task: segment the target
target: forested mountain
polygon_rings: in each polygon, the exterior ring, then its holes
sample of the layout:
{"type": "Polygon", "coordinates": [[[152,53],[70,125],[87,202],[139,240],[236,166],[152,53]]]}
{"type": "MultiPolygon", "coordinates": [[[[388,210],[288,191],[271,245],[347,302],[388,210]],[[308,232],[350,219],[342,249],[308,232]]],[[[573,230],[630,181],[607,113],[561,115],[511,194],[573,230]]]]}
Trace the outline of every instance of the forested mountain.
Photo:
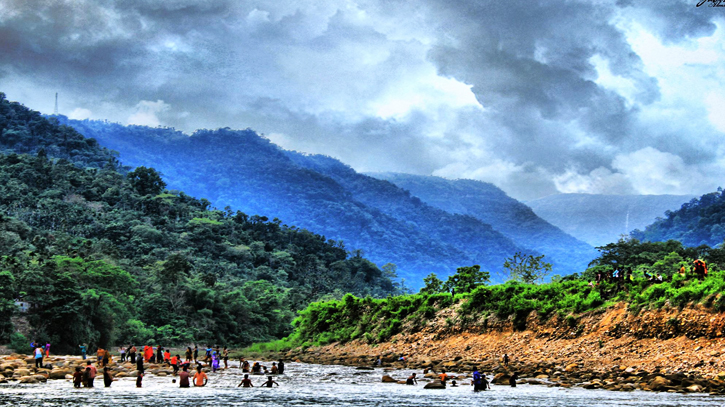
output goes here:
{"type": "MultiPolygon", "coordinates": [[[[368,206],[394,216],[437,240],[462,250],[475,260],[479,256],[484,258],[503,259],[517,249],[515,243],[504,237],[489,225],[474,217],[458,214],[453,214],[429,205],[410,193],[389,182],[358,173],[350,167],[333,158],[320,155],[310,155],[287,151],[286,154],[299,165],[330,177],[352,194],[353,198],[368,206]]],[[[522,250],[527,250],[522,246],[517,246],[522,250]]],[[[505,277],[500,275],[497,280],[505,277]]]]}
{"type": "Polygon", "coordinates": [[[653,223],[642,230],[635,230],[631,236],[644,241],[656,241],[677,240],[688,246],[694,247],[702,245],[714,246],[722,244],[725,239],[725,192],[719,187],[717,192],[707,194],[683,204],[679,209],[672,211],[666,211],[663,218],[659,218],[653,223]]]}
{"type": "Polygon", "coordinates": [[[389,183],[362,176],[336,161],[329,159],[330,167],[312,165],[315,159],[283,150],[249,129],[237,131],[228,129],[199,130],[189,137],[172,129],[122,125],[98,121],[72,121],[60,115],[59,120],[72,126],[86,136],[96,138],[101,144],[122,152],[124,163],[136,166],[151,163],[162,172],[170,187],[182,189],[191,194],[209,199],[217,207],[229,206],[249,213],[273,214],[294,225],[312,230],[334,240],[343,240],[347,248],[362,249],[366,257],[380,265],[390,262],[397,265],[399,275],[406,278],[411,286],[422,286],[422,278],[432,272],[447,277],[463,264],[478,264],[493,273],[494,280],[501,281],[499,272],[506,257],[524,249],[490,227],[471,217],[455,216],[433,208],[389,183]],[[363,189],[372,184],[376,189],[367,192],[363,189]]]}
{"type": "MultiPolygon", "coordinates": [[[[104,347],[119,342],[174,344],[191,343],[246,344],[288,335],[295,312],[317,298],[351,292],[379,297],[401,292],[377,266],[358,255],[350,256],[342,245],[306,230],[263,217],[238,211],[210,209],[210,203],[168,188],[157,171],[141,166],[132,171],[120,167],[113,153],[68,127],[60,126],[17,103],[11,103],[0,93],[0,244],[0,340],[6,340],[12,331],[13,300],[20,297],[34,305],[26,316],[35,340],[49,340],[59,352],[68,352],[82,342],[104,347]]],[[[186,165],[191,173],[195,166],[186,165]]]]}
{"type": "Polygon", "coordinates": [[[438,177],[393,173],[372,173],[371,176],[388,181],[408,191],[428,204],[448,212],[470,216],[488,224],[523,247],[546,254],[546,260],[554,263],[554,272],[564,275],[582,271],[597,254],[593,247],[569,235],[536,215],[529,207],[507,195],[504,191],[489,183],[466,179],[450,180],[438,177]]]}
{"type": "Polygon", "coordinates": [[[571,235],[594,246],[601,246],[618,240],[620,236],[628,234],[633,230],[644,227],[655,221],[657,217],[662,216],[666,211],[676,209],[685,202],[689,201],[694,196],[668,195],[609,195],[587,194],[558,194],[526,202],[534,211],[537,215],[571,235]]]}

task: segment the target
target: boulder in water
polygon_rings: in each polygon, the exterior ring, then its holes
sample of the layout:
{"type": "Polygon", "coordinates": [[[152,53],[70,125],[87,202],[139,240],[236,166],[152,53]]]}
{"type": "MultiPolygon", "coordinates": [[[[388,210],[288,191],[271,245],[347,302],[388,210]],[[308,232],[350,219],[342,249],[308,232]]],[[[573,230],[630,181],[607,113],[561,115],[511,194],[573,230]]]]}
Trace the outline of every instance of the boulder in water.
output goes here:
{"type": "Polygon", "coordinates": [[[29,376],[24,376],[19,379],[19,383],[28,384],[34,384],[38,383],[38,381],[35,377],[29,376]]]}
{"type": "Polygon", "coordinates": [[[506,373],[497,373],[491,381],[491,383],[496,384],[508,384],[510,376],[506,373]]]}
{"type": "Polygon", "coordinates": [[[437,380],[426,384],[424,387],[424,389],[445,389],[446,387],[441,381],[437,380]]]}
{"type": "Polygon", "coordinates": [[[66,375],[70,374],[70,370],[66,369],[57,369],[50,372],[48,378],[53,380],[58,379],[65,379],[66,375]]]}
{"type": "Polygon", "coordinates": [[[671,381],[666,378],[662,376],[657,376],[651,380],[648,384],[648,386],[651,390],[656,391],[663,391],[667,390],[667,387],[671,385],[671,381]]]}
{"type": "Polygon", "coordinates": [[[388,375],[384,375],[382,378],[382,382],[385,383],[397,383],[397,380],[388,375]]]}

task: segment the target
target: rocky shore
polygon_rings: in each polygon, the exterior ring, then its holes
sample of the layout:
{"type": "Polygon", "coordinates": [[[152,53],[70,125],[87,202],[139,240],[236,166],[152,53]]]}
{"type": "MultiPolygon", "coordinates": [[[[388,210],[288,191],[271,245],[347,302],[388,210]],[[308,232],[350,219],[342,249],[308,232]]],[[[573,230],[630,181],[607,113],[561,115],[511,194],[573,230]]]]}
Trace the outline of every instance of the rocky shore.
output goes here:
{"type": "Polygon", "coordinates": [[[725,353],[725,339],[721,336],[725,322],[725,315],[701,308],[642,311],[636,314],[629,312],[623,303],[607,309],[569,318],[552,317],[543,322],[533,313],[528,318],[525,330],[515,330],[511,322],[486,316],[465,327],[450,323],[454,310],[440,313],[422,329],[409,327],[386,343],[370,345],[361,341],[292,350],[273,356],[306,363],[335,364],[370,367],[379,356],[383,366],[392,369],[412,369],[422,371],[427,367],[438,372],[442,369],[467,379],[475,367],[495,378],[494,383],[508,385],[508,377],[516,371],[520,383],[551,386],[630,391],[634,390],[725,394],[725,365],[722,358],[725,353]],[[512,357],[509,366],[504,366],[502,360],[504,353],[512,357]]]}
{"type": "MultiPolygon", "coordinates": [[[[13,354],[0,357],[0,384],[15,381],[19,383],[30,384],[40,383],[49,380],[71,380],[76,367],[85,368],[87,361],[92,359],[83,360],[78,356],[51,356],[43,360],[44,368],[35,368],[35,359],[26,355],[13,354]]],[[[137,377],[136,364],[111,362],[108,367],[112,378],[137,377]]],[[[172,375],[173,369],[165,365],[151,364],[144,364],[145,375],[152,374],[158,376],[167,376],[172,375]]],[[[100,368],[95,382],[103,386],[103,374],[100,368]]]]}

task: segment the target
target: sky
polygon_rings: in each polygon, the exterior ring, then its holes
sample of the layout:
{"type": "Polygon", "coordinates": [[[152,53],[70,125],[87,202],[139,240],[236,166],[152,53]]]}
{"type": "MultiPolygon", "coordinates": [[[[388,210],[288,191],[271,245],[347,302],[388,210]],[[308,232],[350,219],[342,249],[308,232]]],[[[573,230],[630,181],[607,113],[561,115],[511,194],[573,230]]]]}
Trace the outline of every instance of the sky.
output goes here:
{"type": "Polygon", "coordinates": [[[53,113],[55,92],[59,92],[59,112],[75,119],[100,119],[129,124],[175,127],[190,134],[196,129],[225,127],[256,130],[284,148],[332,156],[363,172],[388,171],[490,181],[517,199],[529,200],[557,193],[643,194],[703,194],[722,186],[725,164],[725,9],[700,0],[635,1],[631,0],[510,0],[504,1],[288,0],[117,0],[0,0],[0,89],[10,99],[47,114],[53,113]]]}

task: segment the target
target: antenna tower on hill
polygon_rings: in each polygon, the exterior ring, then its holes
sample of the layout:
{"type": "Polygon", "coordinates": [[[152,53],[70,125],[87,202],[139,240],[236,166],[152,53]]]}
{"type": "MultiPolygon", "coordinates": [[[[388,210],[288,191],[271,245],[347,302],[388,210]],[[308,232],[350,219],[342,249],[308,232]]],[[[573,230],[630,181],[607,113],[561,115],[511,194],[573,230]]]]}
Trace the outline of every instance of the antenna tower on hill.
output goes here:
{"type": "Polygon", "coordinates": [[[54,115],[58,115],[58,94],[56,91],[55,96],[55,100],[54,115]]]}

